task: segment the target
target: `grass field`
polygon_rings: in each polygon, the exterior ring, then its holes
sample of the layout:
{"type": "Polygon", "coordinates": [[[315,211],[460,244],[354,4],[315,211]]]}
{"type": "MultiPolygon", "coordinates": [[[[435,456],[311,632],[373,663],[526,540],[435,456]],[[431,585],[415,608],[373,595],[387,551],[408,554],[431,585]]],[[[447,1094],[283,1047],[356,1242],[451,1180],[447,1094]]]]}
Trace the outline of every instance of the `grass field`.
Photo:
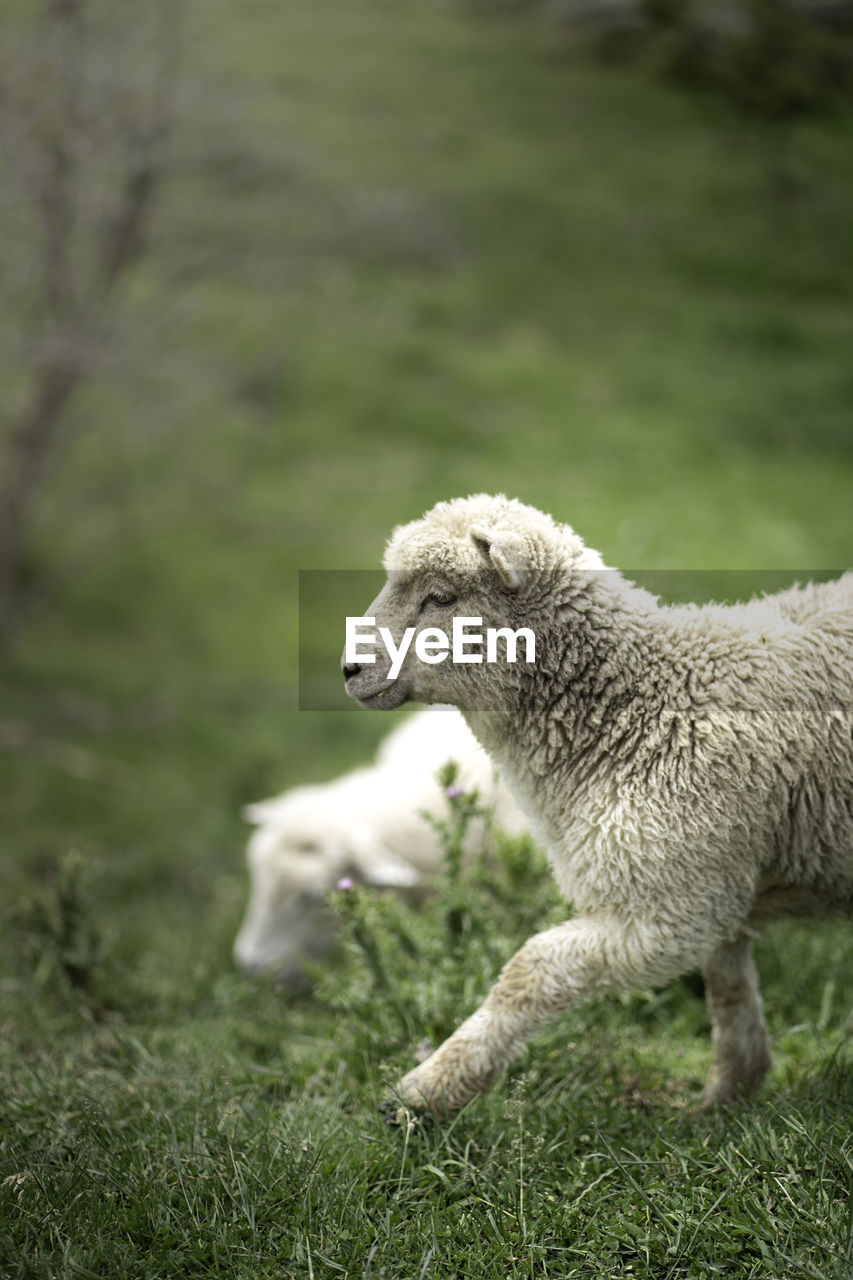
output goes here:
{"type": "MultiPolygon", "coordinates": [[[[235,974],[229,956],[246,895],[241,804],[299,781],[324,778],[363,759],[390,721],[362,713],[298,709],[298,646],[334,651],[324,624],[297,621],[299,570],[374,568],[388,530],[442,498],[478,490],[510,492],[573,524],[608,560],[683,595],[733,594],[779,570],[795,578],[849,567],[853,550],[853,181],[850,115],[798,126],[789,149],[797,180],[783,203],[769,189],[763,146],[717,104],[664,87],[643,70],[594,63],[538,18],[414,0],[249,0],[239,9],[191,0],[184,23],[182,121],[145,256],[129,286],[110,361],[74,402],[66,447],[42,494],[33,553],[37,601],[0,675],[0,794],[4,819],[0,1088],[0,1277],[260,1277],[389,1280],[628,1276],[841,1280],[853,1272],[853,1072],[853,934],[849,926],[774,926],[757,950],[777,1066],[759,1103],[708,1116],[694,1110],[710,1059],[706,1013],[694,980],[577,1010],[541,1037],[511,1075],[448,1126],[384,1128],[375,1109],[423,1037],[438,1037],[478,1002],[503,960],[538,921],[560,913],[536,855],[510,848],[496,889],[451,884],[427,914],[356,898],[375,960],[350,941],[311,999],[298,1001],[235,974]],[[464,936],[449,934],[453,893],[465,895],[464,936]]],[[[14,415],[22,389],[3,319],[3,418],[14,415]]],[[[34,249],[19,221],[1,253],[26,258],[34,249]]]]}

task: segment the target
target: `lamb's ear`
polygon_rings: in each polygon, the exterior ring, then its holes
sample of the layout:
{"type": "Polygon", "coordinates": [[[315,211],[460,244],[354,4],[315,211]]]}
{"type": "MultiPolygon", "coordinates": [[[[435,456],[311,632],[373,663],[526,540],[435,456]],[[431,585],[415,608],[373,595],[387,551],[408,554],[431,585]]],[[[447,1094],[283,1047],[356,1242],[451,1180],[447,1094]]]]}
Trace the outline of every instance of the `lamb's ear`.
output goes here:
{"type": "Polygon", "coordinates": [[[248,803],[241,810],[241,815],[246,822],[258,826],[265,824],[275,815],[276,804],[275,800],[248,803]]]}
{"type": "Polygon", "coordinates": [[[521,535],[511,532],[487,529],[479,526],[473,526],[470,532],[471,538],[484,560],[496,570],[506,587],[512,591],[518,590],[530,565],[525,541],[521,535]]]}
{"type": "Polygon", "coordinates": [[[413,867],[401,859],[389,854],[379,844],[355,838],[349,865],[345,870],[344,875],[351,875],[360,882],[378,888],[412,888],[420,883],[420,875],[413,867]]]}
{"type": "Polygon", "coordinates": [[[416,887],[420,881],[420,877],[417,871],[408,864],[380,856],[377,860],[362,868],[365,882],[376,887],[399,888],[403,889],[416,887]]]}

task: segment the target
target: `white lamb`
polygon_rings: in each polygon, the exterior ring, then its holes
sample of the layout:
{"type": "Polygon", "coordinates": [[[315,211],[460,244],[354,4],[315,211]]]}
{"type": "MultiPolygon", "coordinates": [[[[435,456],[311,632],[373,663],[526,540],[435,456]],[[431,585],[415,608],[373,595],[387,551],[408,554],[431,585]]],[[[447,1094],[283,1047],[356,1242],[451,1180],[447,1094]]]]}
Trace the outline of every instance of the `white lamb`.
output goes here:
{"type": "MultiPolygon", "coordinates": [[[[316,960],[330,950],[335,938],[335,918],[328,904],[328,894],[341,879],[403,890],[423,890],[441,866],[442,855],[438,835],[422,813],[444,818],[449,804],[436,776],[441,766],[451,758],[458,764],[458,785],[467,791],[476,787],[489,814],[489,822],[514,835],[524,830],[523,820],[508,791],[497,782],[494,766],[454,708],[432,708],[412,715],[382,742],[374,764],[353,771],[328,783],[296,787],[277,797],[248,806],[244,815],[258,827],[250,837],[247,853],[251,882],[249,903],[234,946],[235,963],[246,973],[265,972],[295,990],[307,986],[302,970],[305,959],[316,960]]],[[[475,819],[468,832],[469,853],[483,847],[487,832],[483,819],[475,819]]]]}
{"type": "Polygon", "coordinates": [[[713,1029],[714,1067],[704,1095],[709,1104],[758,1089],[771,1062],[751,948],[757,926],[778,915],[853,913],[853,575],[735,606],[667,607],[605,566],[569,527],[517,501],[481,495],[438,505],[422,519],[396,529],[386,550],[387,583],[367,612],[400,653],[405,631],[432,628],[424,662],[411,642],[396,678],[381,644],[372,665],[344,661],[347,691],[365,707],[395,707],[409,700],[449,702],[460,707],[477,738],[492,754],[545,849],[561,891],[574,903],[577,917],[531,938],[505,967],[484,1004],[398,1087],[404,1102],[415,1108],[452,1113],[487,1086],[537,1029],[577,999],[616,989],[661,984],[699,964],[703,968],[713,1029]],[[482,628],[532,629],[536,660],[461,663],[436,658],[454,615],[482,619],[482,628]]]}

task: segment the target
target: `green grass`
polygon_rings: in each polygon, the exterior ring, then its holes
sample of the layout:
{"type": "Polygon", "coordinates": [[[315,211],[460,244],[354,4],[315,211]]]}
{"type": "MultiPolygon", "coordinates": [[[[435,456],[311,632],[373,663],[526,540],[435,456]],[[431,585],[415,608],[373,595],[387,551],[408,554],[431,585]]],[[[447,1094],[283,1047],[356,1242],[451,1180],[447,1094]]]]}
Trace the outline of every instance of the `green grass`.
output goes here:
{"type": "MultiPolygon", "coordinates": [[[[374,1109],[424,1036],[436,1036],[476,1003],[537,912],[558,909],[533,875],[519,883],[515,913],[486,894],[477,907],[494,940],[441,965],[442,909],[404,920],[414,954],[384,916],[374,927],[409,1003],[402,1018],[351,946],[316,1000],[298,1003],[232,973],[229,952],[245,900],[241,804],[302,780],[325,778],[361,760],[391,723],[377,715],[298,710],[298,570],[375,568],[390,527],[457,493],[505,490],[571,522],[611,563],[645,573],[679,571],[656,582],[676,595],[738,594],[738,584],[850,565],[853,464],[853,193],[849,115],[800,127],[791,142],[798,187],[783,205],[771,197],[762,150],[715,104],[652,83],[641,71],[595,65],[540,21],[412,0],[250,0],[235,11],[191,0],[184,27],[184,112],[145,259],[131,281],[108,362],[75,403],[65,448],[44,490],[34,542],[35,607],[0,677],[0,865],[5,891],[0,998],[0,1277],[239,1276],[384,1278],[623,1276],[842,1277],[851,1273],[850,927],[775,926],[758,950],[777,1066],[760,1103],[711,1117],[692,1112],[709,1060],[706,1012],[691,983],[575,1011],[538,1040],[511,1076],[447,1127],[391,1132],[374,1109]]],[[[3,316],[1,396],[9,420],[21,395],[21,298],[3,316]]],[[[32,260],[36,223],[4,203],[3,268],[32,260]]],[[[322,613],[303,620],[302,644],[335,654],[322,613]]]]}
{"type": "Polygon", "coordinates": [[[387,1128],[378,1111],[421,1040],[439,1041],[481,998],[494,971],[532,929],[565,911],[548,885],[543,861],[518,842],[507,846],[495,873],[446,878],[429,913],[365,893],[338,895],[347,943],[336,967],[319,972],[316,999],[304,1005],[240,980],[215,958],[230,940],[222,914],[210,913],[203,944],[179,978],[150,959],[130,965],[117,939],[103,937],[103,889],[72,864],[15,920],[21,951],[12,1033],[0,1072],[3,1119],[0,1236],[5,1276],[459,1276],[846,1277],[852,1255],[849,1037],[853,1008],[825,965],[849,972],[853,949],[849,929],[779,928],[760,950],[777,1068],[763,1101],[712,1115],[695,1109],[709,1051],[705,1009],[692,980],[577,1009],[535,1042],[524,1062],[452,1122],[387,1128]],[[59,896],[71,929],[57,930],[59,896]],[[817,996],[820,1004],[802,1021],[803,1002],[817,996]]]}

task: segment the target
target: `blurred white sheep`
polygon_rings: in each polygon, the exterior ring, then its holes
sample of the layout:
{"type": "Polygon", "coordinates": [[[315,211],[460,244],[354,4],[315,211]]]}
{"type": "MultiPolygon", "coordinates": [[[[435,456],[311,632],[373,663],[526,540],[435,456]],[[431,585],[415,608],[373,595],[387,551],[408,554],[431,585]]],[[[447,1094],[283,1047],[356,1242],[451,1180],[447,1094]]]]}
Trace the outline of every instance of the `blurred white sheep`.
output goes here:
{"type": "Polygon", "coordinates": [[[234,945],[234,961],[243,972],[264,974],[295,990],[307,988],[303,962],[320,958],[331,949],[336,936],[335,917],[328,904],[328,893],[342,880],[423,894],[443,860],[438,834],[423,814],[446,817],[449,802],[436,774],[449,759],[458,765],[457,785],[466,791],[476,787],[489,816],[470,822],[465,847],[469,856],[486,846],[491,826],[513,835],[526,830],[523,817],[506,789],[497,780],[493,764],[456,709],[436,707],[413,714],[381,743],[374,764],[357,769],[327,783],[298,786],[274,798],[249,805],[243,815],[256,826],[247,846],[251,896],[234,945]]]}

